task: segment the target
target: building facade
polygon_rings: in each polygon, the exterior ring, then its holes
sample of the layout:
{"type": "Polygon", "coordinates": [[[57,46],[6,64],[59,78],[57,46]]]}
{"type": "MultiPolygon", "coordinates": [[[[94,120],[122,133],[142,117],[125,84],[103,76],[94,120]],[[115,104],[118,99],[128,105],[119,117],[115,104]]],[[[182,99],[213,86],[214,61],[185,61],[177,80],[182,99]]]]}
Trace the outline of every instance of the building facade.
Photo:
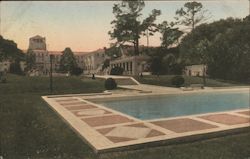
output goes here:
{"type": "Polygon", "coordinates": [[[200,65],[194,65],[186,66],[184,70],[184,74],[188,76],[203,76],[204,74],[207,75],[206,73],[207,67],[206,65],[202,64],[200,65]]]}
{"type": "Polygon", "coordinates": [[[122,73],[125,75],[136,75],[145,74],[149,72],[149,67],[148,62],[147,62],[149,58],[148,56],[139,55],[137,56],[128,56],[126,57],[124,56],[120,58],[118,58],[114,60],[110,61],[110,69],[114,68],[115,67],[119,67],[123,68],[124,72],[122,73]]]}
{"type": "Polygon", "coordinates": [[[35,58],[35,62],[36,70],[38,73],[39,74],[48,74],[50,65],[49,60],[49,53],[46,48],[46,41],[45,37],[42,37],[38,35],[35,36],[30,38],[29,41],[29,46],[28,51],[32,52],[33,55],[34,53],[35,58]]]}
{"type": "Polygon", "coordinates": [[[104,49],[98,49],[98,50],[91,52],[85,54],[83,58],[83,68],[85,72],[85,74],[99,74],[102,70],[102,66],[105,60],[105,53],[104,49]]]}
{"type": "MultiPolygon", "coordinates": [[[[32,52],[35,56],[35,63],[36,69],[35,67],[36,72],[39,72],[36,74],[42,75],[46,75],[49,73],[50,67],[50,55],[53,55],[53,59],[52,66],[53,71],[58,71],[60,67],[60,62],[62,54],[62,51],[51,51],[47,50],[46,43],[46,38],[38,35],[35,36],[30,38],[29,41],[29,46],[28,50],[32,52]]],[[[102,49],[98,49],[98,50],[91,52],[73,52],[76,59],[77,64],[80,68],[84,69],[84,73],[87,74],[97,73],[101,67],[105,59],[104,50],[102,49]]]]}

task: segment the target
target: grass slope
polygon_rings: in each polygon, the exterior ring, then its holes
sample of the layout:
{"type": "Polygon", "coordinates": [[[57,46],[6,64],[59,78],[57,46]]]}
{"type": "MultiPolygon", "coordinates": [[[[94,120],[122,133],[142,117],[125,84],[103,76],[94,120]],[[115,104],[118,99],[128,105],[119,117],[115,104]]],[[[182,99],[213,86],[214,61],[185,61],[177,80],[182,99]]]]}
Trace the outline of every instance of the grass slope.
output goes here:
{"type": "MultiPolygon", "coordinates": [[[[44,158],[87,159],[117,159],[161,159],[165,158],[182,159],[186,158],[199,159],[203,158],[207,159],[211,158],[232,159],[244,159],[250,157],[250,133],[241,134],[227,137],[185,144],[158,147],[132,151],[126,151],[97,155],[92,151],[90,147],[81,140],[47,105],[39,96],[49,94],[48,86],[49,84],[49,78],[45,77],[27,77],[8,75],[8,83],[4,84],[0,84],[0,154],[5,159],[24,159],[29,158],[33,159],[44,158]]],[[[97,80],[92,80],[87,78],[82,80],[77,77],[59,77],[54,79],[54,94],[76,93],[103,92],[103,81],[97,80]]]]}
{"type": "MultiPolygon", "coordinates": [[[[163,86],[174,87],[171,83],[171,79],[175,76],[173,75],[161,75],[158,77],[154,75],[147,75],[149,76],[145,76],[142,78],[138,76],[133,76],[140,82],[146,84],[158,85],[163,86]]],[[[211,79],[207,78],[206,81],[206,86],[213,87],[220,87],[237,86],[242,86],[245,84],[235,83],[237,82],[227,81],[211,79]]],[[[185,81],[184,85],[197,84],[203,84],[203,78],[201,77],[195,77],[187,76],[183,76],[185,80],[185,81]]]]}

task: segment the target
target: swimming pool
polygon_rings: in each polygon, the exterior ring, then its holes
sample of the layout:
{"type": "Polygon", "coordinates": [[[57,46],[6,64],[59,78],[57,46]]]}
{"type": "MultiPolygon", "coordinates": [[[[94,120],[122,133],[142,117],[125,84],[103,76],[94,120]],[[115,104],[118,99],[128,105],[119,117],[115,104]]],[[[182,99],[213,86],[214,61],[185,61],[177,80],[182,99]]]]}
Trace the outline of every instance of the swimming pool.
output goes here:
{"type": "Polygon", "coordinates": [[[207,113],[214,112],[226,111],[238,109],[249,108],[250,105],[249,100],[249,91],[242,91],[240,92],[220,92],[198,93],[193,93],[173,95],[167,95],[155,97],[146,97],[142,99],[133,99],[133,98],[125,100],[120,100],[102,101],[97,103],[107,107],[113,109],[142,120],[147,120],[163,118],[190,115],[207,113]]]}

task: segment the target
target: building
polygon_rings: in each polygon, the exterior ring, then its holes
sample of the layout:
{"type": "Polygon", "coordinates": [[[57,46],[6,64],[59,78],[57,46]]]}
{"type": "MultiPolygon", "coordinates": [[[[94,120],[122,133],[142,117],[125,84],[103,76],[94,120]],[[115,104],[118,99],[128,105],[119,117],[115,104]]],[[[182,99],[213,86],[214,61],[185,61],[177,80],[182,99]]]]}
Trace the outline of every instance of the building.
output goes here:
{"type": "MultiPolygon", "coordinates": [[[[134,47],[129,45],[125,45],[120,47],[120,51],[122,55],[121,57],[114,59],[110,61],[110,69],[114,68],[115,67],[119,67],[123,68],[124,72],[122,73],[125,75],[135,75],[146,74],[150,74],[149,69],[150,71],[150,67],[148,63],[149,57],[145,55],[142,55],[132,56],[134,53],[134,47]]],[[[139,47],[140,52],[145,52],[147,48],[142,45],[142,46],[139,47]]]]}
{"type": "Polygon", "coordinates": [[[35,36],[30,38],[29,41],[29,49],[34,50],[47,50],[46,47],[46,41],[45,37],[42,37],[38,35],[35,36]]]}
{"type": "MultiPolygon", "coordinates": [[[[53,61],[52,65],[53,71],[58,71],[60,67],[60,61],[62,53],[62,51],[51,51],[47,50],[46,43],[46,38],[38,35],[35,36],[30,38],[29,41],[29,46],[28,50],[33,52],[35,56],[35,62],[36,68],[37,74],[42,75],[40,74],[46,75],[49,73],[50,67],[50,55],[53,55],[53,61]]],[[[82,68],[86,74],[88,74],[97,73],[100,69],[105,59],[104,50],[102,49],[98,49],[98,50],[90,52],[73,52],[75,56],[78,67],[82,68]]]]}
{"type": "MultiPolygon", "coordinates": [[[[49,53],[49,55],[53,55],[53,61],[52,66],[53,64],[53,70],[58,71],[60,67],[60,62],[62,54],[63,54],[62,51],[48,51],[49,53]]],[[[76,59],[76,60],[78,67],[82,68],[83,70],[84,66],[83,59],[84,59],[86,52],[73,52],[76,59]]]]}
{"type": "Polygon", "coordinates": [[[35,61],[36,69],[39,73],[40,74],[48,74],[50,65],[49,61],[50,61],[49,53],[46,48],[46,41],[45,37],[42,37],[38,35],[35,36],[30,38],[29,41],[29,46],[28,51],[31,51],[35,56],[35,61]]]}
{"type": "Polygon", "coordinates": [[[104,63],[105,57],[105,53],[104,49],[98,49],[98,50],[84,54],[83,61],[84,69],[84,73],[87,74],[97,74],[101,72],[103,63],[104,63]]]}
{"type": "Polygon", "coordinates": [[[139,75],[147,72],[148,74],[149,70],[148,62],[149,57],[141,55],[137,55],[139,56],[130,56],[118,58],[114,60],[110,61],[110,65],[111,69],[115,67],[119,67],[123,68],[124,72],[122,73],[125,75],[139,75]]]}
{"type": "Polygon", "coordinates": [[[200,65],[194,65],[186,66],[184,70],[184,74],[188,76],[203,76],[205,72],[205,76],[206,74],[207,66],[203,64],[200,65]]]}

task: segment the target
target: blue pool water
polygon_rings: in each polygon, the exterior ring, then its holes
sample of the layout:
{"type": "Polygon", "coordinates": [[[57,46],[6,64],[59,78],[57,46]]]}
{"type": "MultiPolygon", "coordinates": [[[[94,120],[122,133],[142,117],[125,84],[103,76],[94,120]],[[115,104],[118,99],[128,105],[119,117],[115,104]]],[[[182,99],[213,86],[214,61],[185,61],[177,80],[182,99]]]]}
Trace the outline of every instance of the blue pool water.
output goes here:
{"type": "Polygon", "coordinates": [[[249,92],[245,91],[245,92],[233,92],[228,93],[223,92],[213,93],[204,93],[196,94],[198,93],[175,95],[169,95],[156,97],[152,97],[148,98],[146,97],[142,99],[134,99],[114,101],[110,101],[98,102],[107,107],[121,112],[140,119],[145,120],[162,118],[198,114],[223,111],[239,109],[245,108],[249,108],[250,103],[249,102],[249,92]]]}

